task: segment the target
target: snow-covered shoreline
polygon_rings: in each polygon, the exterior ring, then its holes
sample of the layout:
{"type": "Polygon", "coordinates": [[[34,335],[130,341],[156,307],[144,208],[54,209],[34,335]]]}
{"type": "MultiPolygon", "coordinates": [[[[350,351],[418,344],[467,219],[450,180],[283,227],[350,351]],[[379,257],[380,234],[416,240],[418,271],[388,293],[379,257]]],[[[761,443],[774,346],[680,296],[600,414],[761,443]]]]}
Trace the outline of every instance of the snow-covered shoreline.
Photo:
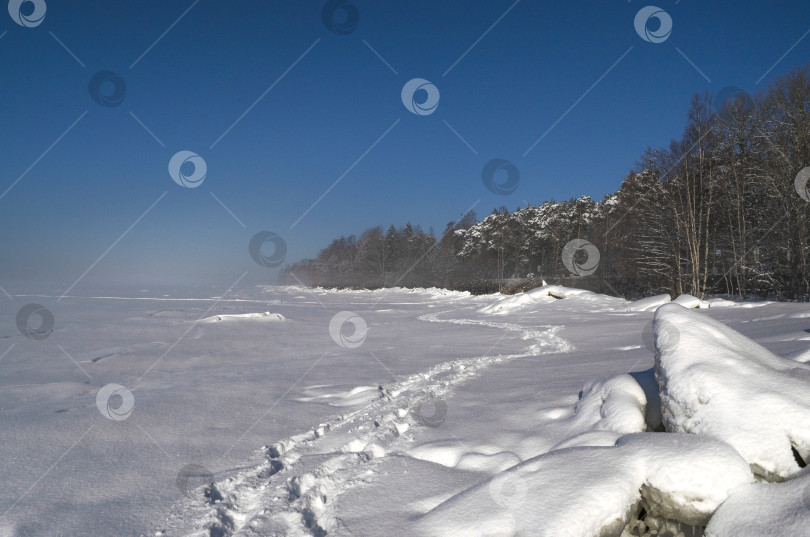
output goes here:
{"type": "MultiPolygon", "coordinates": [[[[0,535],[46,534],[187,535],[444,535],[499,535],[587,535],[596,528],[641,532],[676,524],[708,524],[707,535],[742,535],[740,517],[757,512],[762,528],[797,528],[806,523],[810,506],[795,495],[808,489],[807,473],[790,465],[791,450],[779,452],[772,467],[710,424],[734,423],[736,416],[701,419],[699,427],[679,414],[697,396],[698,409],[718,404],[716,393],[707,406],[699,401],[708,388],[680,373],[677,365],[714,356],[727,387],[736,384],[726,362],[740,359],[784,376],[780,397],[787,401],[795,386],[808,386],[806,305],[766,303],[754,308],[728,305],[684,309],[685,298],[660,308],[652,331],[653,309],[602,295],[551,286],[523,294],[474,296],[442,290],[339,291],[270,287],[205,302],[66,298],[55,310],[56,330],[44,341],[26,340],[11,323],[2,330],[13,347],[1,362],[0,410],[14,435],[4,437],[8,460],[1,500],[0,535]],[[96,392],[110,382],[126,387],[135,397],[132,414],[119,422],[106,418],[96,406],[96,392]],[[212,487],[192,478],[185,493],[177,489],[184,468],[208,468],[212,487]],[[355,318],[354,336],[336,337],[329,321],[355,318]],[[775,474],[788,481],[773,485],[757,482],[775,474]],[[761,505],[771,496],[772,511],[761,505]],[[655,401],[661,383],[665,397],[655,401]],[[760,343],[751,343],[728,326],[760,343]]],[[[794,406],[770,418],[760,396],[748,398],[763,420],[748,435],[778,427],[806,459],[803,393],[794,406]]],[[[739,378],[765,379],[759,371],[739,378]]]]}

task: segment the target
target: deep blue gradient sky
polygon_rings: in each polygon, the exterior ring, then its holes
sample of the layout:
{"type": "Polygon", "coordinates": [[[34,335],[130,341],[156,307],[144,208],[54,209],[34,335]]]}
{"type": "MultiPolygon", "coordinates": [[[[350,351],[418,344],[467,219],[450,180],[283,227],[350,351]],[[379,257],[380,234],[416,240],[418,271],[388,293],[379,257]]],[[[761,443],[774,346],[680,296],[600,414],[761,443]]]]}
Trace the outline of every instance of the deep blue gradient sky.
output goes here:
{"type": "Polygon", "coordinates": [[[314,255],[338,235],[356,234],[373,225],[412,221],[439,231],[473,205],[480,217],[501,205],[509,207],[588,194],[597,199],[615,190],[647,146],[665,146],[682,131],[691,94],[735,85],[753,93],[787,70],[810,61],[810,36],[772,67],[810,28],[810,2],[656,1],[673,19],[672,35],[660,45],[643,41],[633,28],[634,17],[645,2],[430,1],[352,0],[361,17],[356,30],[344,36],[330,32],[320,19],[324,1],[285,2],[253,0],[47,1],[47,16],[39,26],[25,29],[0,10],[0,193],[0,285],[13,294],[42,281],[64,291],[109,249],[72,291],[74,295],[100,282],[156,283],[193,282],[228,286],[247,270],[250,280],[273,282],[279,270],[257,266],[248,254],[248,241],[259,230],[275,231],[288,242],[287,262],[314,255]],[[205,159],[209,171],[201,187],[186,190],[173,182],[166,168],[173,154],[190,149],[205,159]],[[427,78],[441,91],[438,109],[428,117],[411,114],[403,105],[399,93],[408,79],[427,78]],[[500,197],[484,188],[480,170],[493,158],[509,159],[520,171],[520,184],[513,194],[500,197]],[[117,73],[128,85],[123,104],[104,108],[89,98],[88,81],[102,68],[117,73]],[[365,157],[291,230],[293,223],[366,152],[365,157]],[[272,89],[221,139],[222,134],[276,81],[272,89]],[[110,248],[157,199],[161,199],[114,247],[110,248]],[[177,22],[144,56],[144,51],[177,22]],[[50,151],[45,151],[78,120],[50,151]]]}

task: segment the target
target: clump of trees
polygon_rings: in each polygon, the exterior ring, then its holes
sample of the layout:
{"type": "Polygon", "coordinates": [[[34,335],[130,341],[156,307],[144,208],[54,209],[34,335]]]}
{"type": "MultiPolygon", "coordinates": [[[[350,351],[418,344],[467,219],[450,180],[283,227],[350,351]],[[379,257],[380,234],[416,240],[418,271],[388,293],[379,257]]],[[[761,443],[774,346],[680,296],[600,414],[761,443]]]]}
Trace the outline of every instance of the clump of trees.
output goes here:
{"type": "Polygon", "coordinates": [[[517,289],[536,283],[539,278],[629,297],[662,292],[698,295],[717,294],[770,296],[782,300],[809,300],[810,204],[798,194],[794,181],[799,172],[810,165],[810,69],[806,67],[788,73],[754,96],[739,94],[719,104],[708,93],[692,97],[683,134],[666,148],[649,148],[615,192],[596,202],[587,197],[523,207],[510,212],[503,206],[479,222],[472,212],[449,224],[439,237],[412,225],[371,228],[358,237],[338,238],[315,258],[302,261],[286,268],[287,282],[339,287],[435,286],[483,292],[506,289],[504,284],[517,281],[517,289]],[[597,247],[601,256],[596,271],[586,276],[573,275],[563,262],[562,251],[572,239],[585,239],[597,247]]]}
{"type": "Polygon", "coordinates": [[[385,287],[428,287],[433,286],[457,289],[465,288],[471,283],[465,272],[464,261],[456,255],[461,242],[454,232],[473,226],[476,222],[475,213],[471,211],[461,217],[458,221],[449,223],[443,235],[437,239],[432,231],[426,233],[421,228],[410,223],[398,228],[392,225],[385,230],[382,226],[370,228],[357,237],[353,236],[336,239],[314,259],[306,259],[285,268],[285,277],[287,284],[302,281],[308,284],[330,287],[376,288],[385,287]]]}

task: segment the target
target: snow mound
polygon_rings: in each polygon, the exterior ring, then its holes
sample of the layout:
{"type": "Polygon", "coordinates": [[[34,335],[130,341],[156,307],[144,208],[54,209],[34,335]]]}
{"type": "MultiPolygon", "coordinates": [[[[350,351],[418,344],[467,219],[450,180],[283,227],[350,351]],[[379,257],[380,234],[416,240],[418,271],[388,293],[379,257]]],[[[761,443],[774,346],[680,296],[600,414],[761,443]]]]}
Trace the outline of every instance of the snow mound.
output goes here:
{"type": "Polygon", "coordinates": [[[649,311],[654,310],[660,306],[671,302],[671,297],[667,293],[655,296],[643,298],[635,301],[627,305],[626,311],[636,312],[649,311]]]}
{"type": "Polygon", "coordinates": [[[574,422],[578,428],[587,428],[587,431],[613,431],[619,435],[630,433],[646,431],[645,410],[647,402],[644,391],[637,381],[627,373],[607,379],[599,379],[586,384],[580,394],[580,398],[575,407],[574,422]]]}
{"type": "Polygon", "coordinates": [[[711,308],[728,307],[732,307],[737,305],[737,303],[726,299],[720,298],[711,298],[704,301],[707,307],[711,308]]]}
{"type": "Polygon", "coordinates": [[[264,313],[229,314],[215,315],[201,320],[200,323],[214,323],[226,321],[253,320],[271,321],[274,322],[287,320],[284,316],[278,313],[262,312],[264,313]]]}
{"type": "Polygon", "coordinates": [[[627,435],[619,439],[616,444],[639,457],[645,479],[641,487],[645,509],[656,516],[679,521],[691,525],[705,525],[709,518],[736,487],[752,482],[754,478],[745,460],[732,448],[725,443],[693,435],[661,433],[627,435]]]}
{"type": "Polygon", "coordinates": [[[638,514],[643,506],[651,516],[660,516],[690,524],[704,524],[734,488],[754,480],[746,462],[727,444],[712,439],[690,435],[659,433],[643,433],[622,436],[610,447],[578,447],[553,451],[523,462],[450,498],[423,516],[416,524],[418,535],[441,535],[445,537],[481,535],[481,527],[499,528],[498,536],[529,535],[555,537],[591,537],[597,535],[620,535],[627,522],[638,514]]]}
{"type": "MultiPolygon", "coordinates": [[[[649,426],[646,389],[634,375],[622,374],[614,377],[594,380],[587,383],[579,393],[579,398],[573,410],[573,415],[568,419],[567,433],[564,439],[555,444],[549,451],[588,446],[612,446],[621,435],[646,431],[649,426]]],[[[656,387],[653,399],[658,399],[656,387]]]]}
{"type": "Polygon", "coordinates": [[[545,285],[529,291],[505,297],[494,303],[479,310],[480,313],[505,315],[529,306],[552,303],[559,299],[567,299],[575,297],[592,302],[613,306],[620,303],[624,303],[624,300],[595,293],[586,290],[555,285],[545,285]]]}
{"type": "Polygon", "coordinates": [[[707,303],[692,295],[688,294],[682,294],[672,301],[674,303],[682,306],[686,308],[704,308],[709,307],[707,303]]]}
{"type": "Polygon", "coordinates": [[[810,526],[810,473],[805,471],[804,475],[788,482],[775,484],[767,483],[751,484],[736,490],[731,496],[715,513],[705,530],[705,537],[759,537],[765,535],[789,535],[793,536],[806,535],[810,526]]]}
{"type": "Polygon", "coordinates": [[[671,304],[657,310],[654,320],[656,354],[655,370],[660,390],[663,421],[667,431],[684,432],[709,436],[726,442],[735,448],[751,466],[753,472],[770,481],[779,481],[797,474],[800,468],[793,450],[805,461],[810,459],[810,366],[776,356],[763,347],[719,322],[699,313],[671,304]]]}

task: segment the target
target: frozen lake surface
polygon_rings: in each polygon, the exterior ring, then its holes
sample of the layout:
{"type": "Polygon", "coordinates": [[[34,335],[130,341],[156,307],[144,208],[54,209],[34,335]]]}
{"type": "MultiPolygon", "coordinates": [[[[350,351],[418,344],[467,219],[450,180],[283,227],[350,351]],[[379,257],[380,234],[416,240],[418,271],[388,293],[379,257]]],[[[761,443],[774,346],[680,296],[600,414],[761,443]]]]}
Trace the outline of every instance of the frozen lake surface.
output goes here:
{"type": "MultiPolygon", "coordinates": [[[[560,289],[504,298],[434,290],[330,291],[280,287],[237,290],[220,299],[203,292],[172,296],[146,291],[74,297],[16,295],[2,301],[0,340],[1,536],[288,535],[471,535],[466,522],[480,535],[584,535],[608,521],[613,500],[619,511],[638,499],[638,488],[658,486],[665,496],[682,485],[632,465],[653,453],[672,453],[673,464],[718,467],[706,453],[720,453],[727,468],[712,481],[701,506],[661,504],[664,511],[701,518],[700,508],[714,510],[739,483],[760,506],[773,486],[774,505],[805,526],[810,520],[810,475],[793,473],[790,459],[776,468],[791,478],[783,485],[752,484],[748,458],[709,434],[704,444],[676,414],[667,415],[679,434],[649,433],[656,379],[648,371],[654,366],[653,321],[655,301],[635,307],[621,299],[560,289]],[[38,341],[24,336],[14,322],[19,309],[27,303],[41,303],[54,314],[54,331],[38,341]],[[606,519],[591,519],[571,508],[589,503],[588,494],[600,496],[606,519]],[[534,504],[540,486],[545,491],[561,520],[534,504]],[[599,489],[618,480],[625,489],[599,489]],[[646,447],[652,437],[668,438],[646,447]]],[[[785,375],[809,389],[810,310],[806,304],[750,303],[705,305],[677,322],[682,338],[716,338],[716,344],[730,349],[720,328],[701,328],[701,315],[719,321],[782,358],[762,362],[779,373],[790,359],[785,375]]],[[[663,352],[663,365],[674,371],[684,358],[663,352]]],[[[743,495],[721,509],[746,513],[743,495]]],[[[806,422],[792,443],[801,455],[806,422]]]]}

